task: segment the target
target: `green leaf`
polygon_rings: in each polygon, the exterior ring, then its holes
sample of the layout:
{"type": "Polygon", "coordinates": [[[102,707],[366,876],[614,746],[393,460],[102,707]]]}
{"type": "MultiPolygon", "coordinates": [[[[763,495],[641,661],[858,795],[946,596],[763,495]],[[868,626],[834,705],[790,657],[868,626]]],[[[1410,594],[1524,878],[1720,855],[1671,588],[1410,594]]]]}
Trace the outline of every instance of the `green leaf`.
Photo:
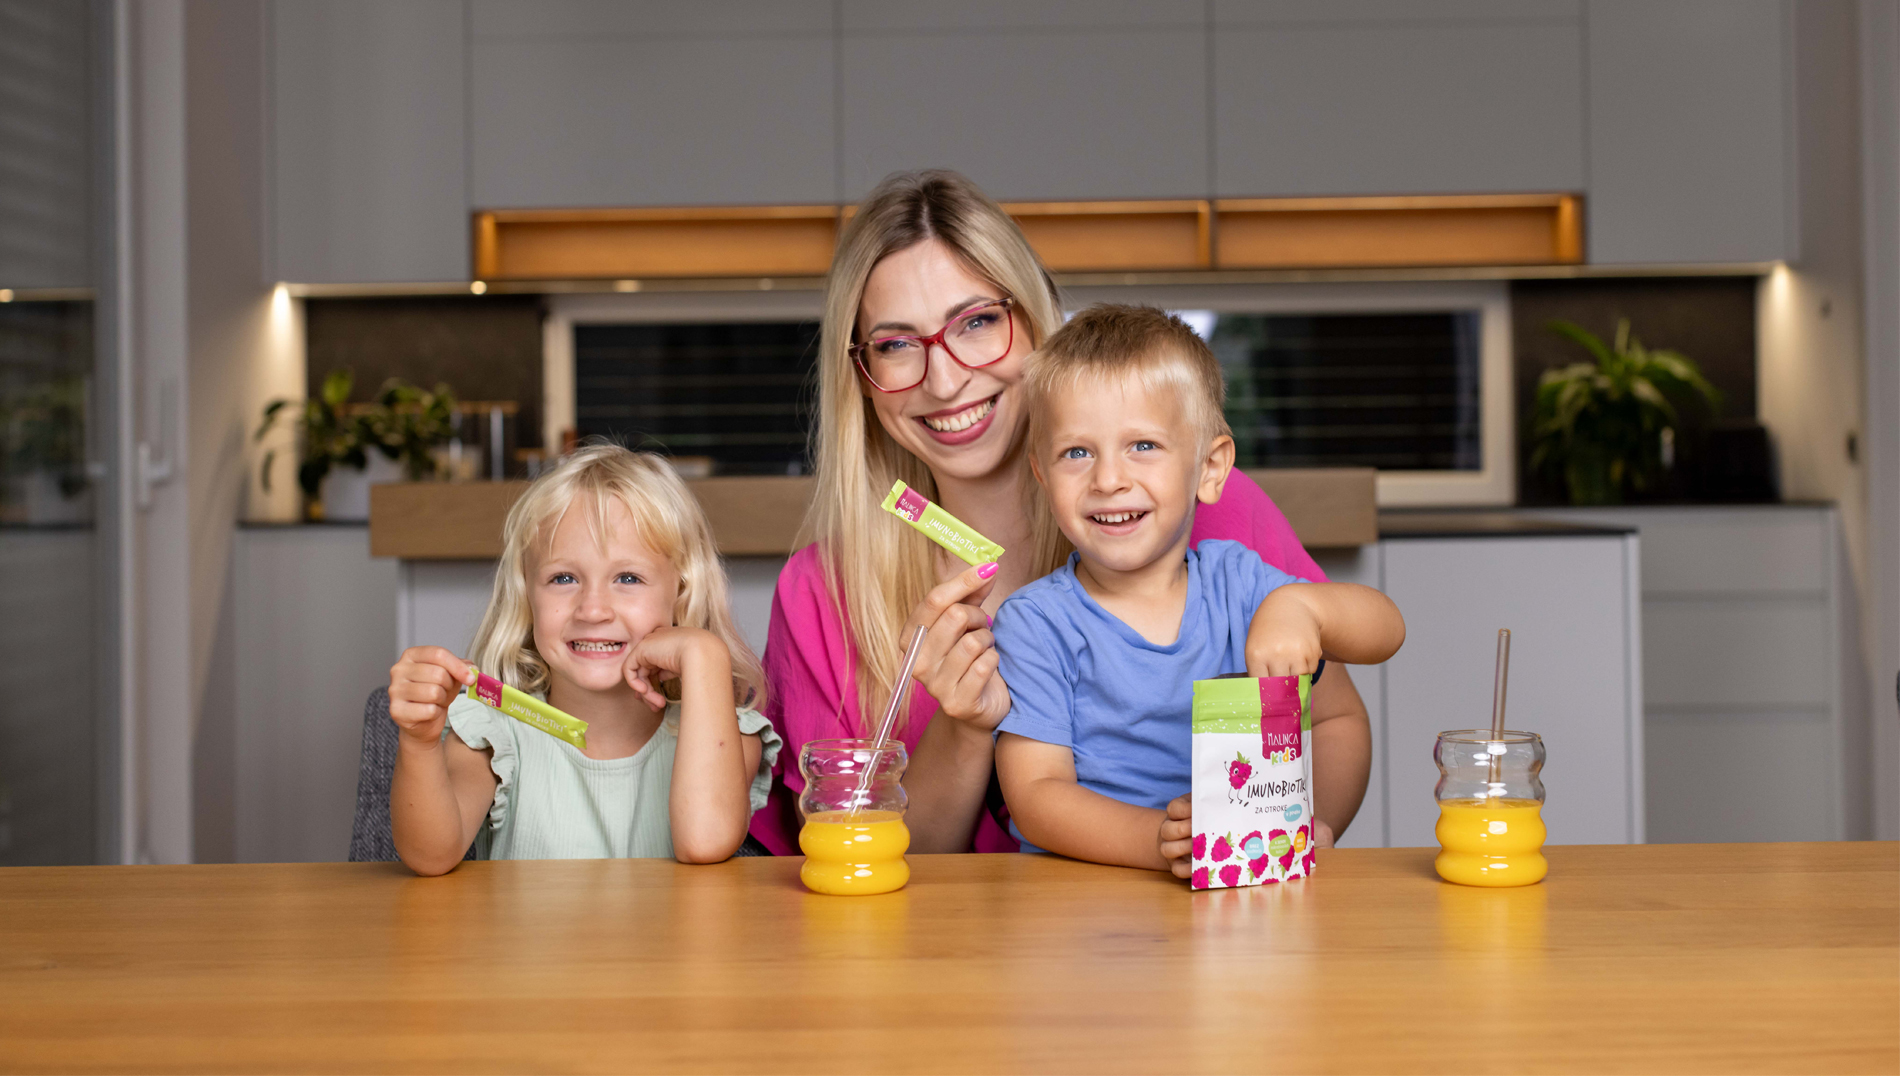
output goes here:
{"type": "Polygon", "coordinates": [[[1614,362],[1614,355],[1599,337],[1573,322],[1559,319],[1548,322],[1546,328],[1581,345],[1595,357],[1599,365],[1607,365],[1614,362]]]}

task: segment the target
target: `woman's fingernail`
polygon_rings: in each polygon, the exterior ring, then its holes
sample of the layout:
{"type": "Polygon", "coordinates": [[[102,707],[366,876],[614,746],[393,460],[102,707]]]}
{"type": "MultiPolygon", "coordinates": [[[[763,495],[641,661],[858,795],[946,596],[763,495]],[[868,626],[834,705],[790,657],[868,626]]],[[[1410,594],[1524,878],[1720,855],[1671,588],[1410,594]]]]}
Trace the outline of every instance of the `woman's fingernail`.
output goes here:
{"type": "Polygon", "coordinates": [[[986,613],[985,615],[986,621],[986,626],[993,628],[993,617],[986,613]]]}
{"type": "Polygon", "coordinates": [[[998,564],[994,562],[986,562],[978,567],[977,572],[980,578],[987,580],[995,575],[998,569],[998,564]]]}

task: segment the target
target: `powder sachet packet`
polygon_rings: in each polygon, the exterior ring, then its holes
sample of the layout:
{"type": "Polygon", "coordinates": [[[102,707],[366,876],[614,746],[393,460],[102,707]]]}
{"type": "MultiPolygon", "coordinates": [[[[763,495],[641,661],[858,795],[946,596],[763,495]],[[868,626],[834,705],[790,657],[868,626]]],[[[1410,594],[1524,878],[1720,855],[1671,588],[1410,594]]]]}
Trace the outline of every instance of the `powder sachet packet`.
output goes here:
{"type": "Polygon", "coordinates": [[[1225,677],[1195,682],[1192,715],[1192,888],[1198,890],[1274,883],[1311,874],[1314,863],[1311,775],[1310,675],[1270,678],[1225,677]]]}

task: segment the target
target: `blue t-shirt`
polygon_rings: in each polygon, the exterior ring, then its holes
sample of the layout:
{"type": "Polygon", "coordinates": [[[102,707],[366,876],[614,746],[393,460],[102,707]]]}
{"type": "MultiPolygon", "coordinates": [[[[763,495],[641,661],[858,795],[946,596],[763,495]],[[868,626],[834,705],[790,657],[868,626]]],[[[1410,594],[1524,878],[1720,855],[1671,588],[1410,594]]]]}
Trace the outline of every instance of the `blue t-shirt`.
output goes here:
{"type": "Polygon", "coordinates": [[[1266,564],[1251,548],[1232,540],[1204,540],[1186,553],[1189,590],[1177,640],[1165,646],[1153,644],[1089,596],[1075,575],[1078,553],[1063,568],[1016,591],[995,614],[993,630],[1013,705],[998,730],[1072,749],[1078,783],[1091,791],[1140,807],[1161,808],[1191,787],[1191,713],[1194,681],[1246,670],[1245,647],[1252,617],[1272,589],[1303,581],[1266,564]]]}

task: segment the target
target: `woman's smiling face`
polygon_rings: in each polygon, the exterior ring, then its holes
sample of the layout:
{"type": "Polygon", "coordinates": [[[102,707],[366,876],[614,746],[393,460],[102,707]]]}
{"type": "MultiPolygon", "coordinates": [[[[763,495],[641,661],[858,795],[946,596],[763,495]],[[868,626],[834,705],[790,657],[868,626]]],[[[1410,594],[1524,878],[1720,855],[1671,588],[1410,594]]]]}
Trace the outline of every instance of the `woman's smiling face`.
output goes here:
{"type": "MultiPolygon", "coordinates": [[[[929,348],[927,376],[915,388],[895,393],[882,392],[860,378],[860,385],[887,433],[940,477],[980,479],[1000,469],[1020,440],[1023,422],[1016,386],[1021,377],[1023,356],[1032,348],[1021,315],[1016,315],[1013,340],[1003,359],[977,369],[965,368],[936,345],[929,348]]],[[[858,311],[857,340],[882,336],[935,334],[957,314],[983,302],[1007,297],[999,287],[975,274],[945,243],[933,238],[885,256],[870,272],[858,311]]]]}

